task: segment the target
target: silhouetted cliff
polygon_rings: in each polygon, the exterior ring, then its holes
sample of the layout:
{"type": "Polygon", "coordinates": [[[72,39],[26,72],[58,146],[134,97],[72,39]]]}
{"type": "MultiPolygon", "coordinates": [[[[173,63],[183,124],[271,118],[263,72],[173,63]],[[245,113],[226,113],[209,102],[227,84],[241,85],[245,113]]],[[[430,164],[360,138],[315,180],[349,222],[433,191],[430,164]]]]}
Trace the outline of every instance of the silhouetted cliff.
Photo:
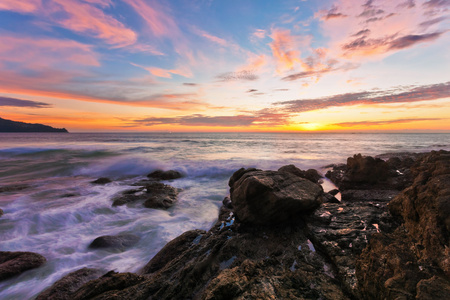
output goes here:
{"type": "Polygon", "coordinates": [[[34,124],[14,121],[1,118],[0,119],[0,132],[63,132],[67,133],[68,131],[64,128],[54,128],[50,126],[41,124],[34,124]]]}

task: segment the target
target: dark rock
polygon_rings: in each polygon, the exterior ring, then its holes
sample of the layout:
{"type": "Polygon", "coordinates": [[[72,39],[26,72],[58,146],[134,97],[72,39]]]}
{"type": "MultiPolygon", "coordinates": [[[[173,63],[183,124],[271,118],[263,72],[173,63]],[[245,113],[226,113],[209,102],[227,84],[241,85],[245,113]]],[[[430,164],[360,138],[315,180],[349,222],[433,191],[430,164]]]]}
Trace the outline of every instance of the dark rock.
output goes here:
{"type": "Polygon", "coordinates": [[[0,210],[0,215],[1,217],[4,213],[4,212],[1,208],[0,210]]]}
{"type": "Polygon", "coordinates": [[[287,172],[295,175],[299,177],[307,179],[315,183],[319,183],[318,182],[322,177],[318,172],[317,170],[313,169],[309,169],[306,171],[304,171],[298,168],[293,165],[287,165],[278,169],[278,172],[287,172]]]}
{"type": "Polygon", "coordinates": [[[437,295],[450,290],[450,255],[449,251],[450,197],[450,152],[442,151],[434,152],[421,156],[411,169],[415,177],[413,185],[405,190],[389,203],[389,210],[395,219],[404,223],[392,232],[383,233],[373,236],[368,246],[362,253],[357,264],[356,273],[359,282],[361,299],[437,299],[437,295]]]}
{"type": "Polygon", "coordinates": [[[324,193],[323,198],[324,198],[324,202],[331,203],[340,203],[340,202],[336,197],[329,193],[324,193]]]}
{"type": "Polygon", "coordinates": [[[335,196],[341,192],[337,189],[333,189],[328,192],[328,193],[334,196],[335,196]]]}
{"type": "Polygon", "coordinates": [[[110,271],[98,279],[92,280],[83,285],[73,293],[70,294],[70,299],[76,300],[87,299],[139,299],[139,291],[135,290],[130,294],[134,295],[127,298],[120,297],[120,291],[130,287],[132,287],[144,281],[147,278],[131,273],[117,273],[113,271],[110,271]]]}
{"type": "Polygon", "coordinates": [[[226,208],[231,209],[233,208],[231,200],[229,197],[225,197],[222,202],[222,203],[226,208]]]}
{"type": "Polygon", "coordinates": [[[235,214],[238,220],[243,223],[262,224],[270,224],[288,222],[298,220],[302,214],[308,213],[318,207],[322,202],[322,198],[323,190],[320,186],[300,177],[287,172],[271,171],[262,171],[254,170],[245,172],[240,176],[232,176],[239,179],[235,181],[230,190],[230,194],[235,214]]]}
{"type": "Polygon", "coordinates": [[[66,275],[57,281],[50,287],[42,292],[37,296],[36,300],[72,300],[71,294],[78,290],[81,286],[89,281],[97,278],[103,274],[103,272],[97,269],[83,268],[66,275]]]}
{"type": "Polygon", "coordinates": [[[108,178],[104,177],[101,177],[97,179],[96,180],[91,182],[91,183],[96,184],[103,184],[101,185],[106,184],[112,182],[112,180],[108,178]]]}
{"type": "Polygon", "coordinates": [[[349,189],[341,192],[341,197],[342,201],[360,201],[364,200],[368,201],[372,201],[389,202],[400,193],[396,190],[385,190],[371,189],[355,190],[349,189]]]}
{"type": "Polygon", "coordinates": [[[113,236],[108,235],[97,237],[89,246],[89,248],[97,249],[102,248],[122,249],[128,248],[138,243],[140,239],[140,237],[133,234],[120,234],[113,236]]]}
{"type": "Polygon", "coordinates": [[[147,175],[147,177],[158,180],[170,180],[177,179],[182,177],[182,175],[180,172],[173,170],[164,171],[160,170],[157,170],[147,175]]]}
{"type": "Polygon", "coordinates": [[[149,261],[142,271],[143,274],[148,274],[153,273],[161,269],[168,263],[177,257],[181,253],[185,251],[195,244],[198,244],[206,232],[202,230],[192,230],[184,233],[168,243],[149,261]]]}
{"type": "Polygon", "coordinates": [[[119,195],[114,198],[112,206],[119,206],[138,201],[143,203],[145,207],[152,208],[161,208],[165,209],[171,207],[176,203],[178,199],[177,197],[181,189],[175,188],[171,186],[158,182],[151,182],[146,184],[146,186],[141,188],[128,190],[123,192],[119,195]]]}
{"type": "Polygon", "coordinates": [[[0,132],[58,132],[67,133],[68,131],[64,128],[54,128],[50,126],[41,124],[35,124],[16,121],[9,120],[1,118],[0,119],[0,132]]]}
{"type": "Polygon", "coordinates": [[[20,274],[28,270],[33,269],[39,267],[46,262],[46,258],[39,254],[30,252],[10,252],[0,251],[0,281],[7,279],[20,274]]]}
{"type": "Polygon", "coordinates": [[[347,159],[347,169],[344,178],[344,182],[348,184],[362,184],[367,183],[372,184],[382,182],[386,182],[389,177],[391,177],[391,174],[389,166],[385,161],[379,158],[374,158],[370,156],[362,156],[361,153],[347,159]]]}
{"type": "Polygon", "coordinates": [[[450,236],[450,152],[442,151],[434,152],[420,160],[413,171],[417,175],[413,185],[405,190],[389,204],[389,209],[392,214],[396,216],[400,216],[405,222],[405,227],[408,231],[409,235],[414,239],[425,248],[417,255],[423,260],[432,261],[436,264],[450,277],[450,250],[449,246],[450,236]]]}
{"type": "Polygon", "coordinates": [[[155,182],[146,186],[147,192],[149,196],[145,202],[144,201],[144,206],[150,208],[168,208],[172,206],[177,202],[178,198],[179,189],[175,188],[171,186],[160,183],[155,182]]]}

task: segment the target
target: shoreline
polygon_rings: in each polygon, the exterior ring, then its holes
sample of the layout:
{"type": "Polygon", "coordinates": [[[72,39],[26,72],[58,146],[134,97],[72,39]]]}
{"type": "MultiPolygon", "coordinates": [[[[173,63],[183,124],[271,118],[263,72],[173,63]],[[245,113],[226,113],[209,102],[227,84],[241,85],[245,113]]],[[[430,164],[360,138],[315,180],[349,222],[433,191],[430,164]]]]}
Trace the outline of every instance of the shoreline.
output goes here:
{"type": "MultiPolygon", "coordinates": [[[[445,292],[450,287],[448,263],[436,254],[448,251],[428,242],[421,242],[423,248],[418,254],[408,252],[411,237],[404,230],[421,232],[423,225],[409,219],[408,207],[401,203],[412,201],[408,186],[417,185],[417,189],[430,189],[427,184],[436,181],[434,177],[450,175],[450,153],[446,151],[433,151],[429,153],[401,153],[397,156],[382,154],[373,158],[355,156],[348,159],[345,170],[337,166],[328,174],[338,187],[342,197],[342,202],[329,193],[322,193],[319,207],[307,209],[296,218],[287,222],[271,221],[272,211],[265,213],[258,207],[256,219],[249,215],[245,196],[243,206],[237,202],[241,192],[231,192],[244,188],[236,185],[242,179],[235,173],[230,180],[231,201],[225,201],[219,212],[218,221],[207,231],[191,230],[172,240],[138,273],[121,273],[109,272],[99,278],[99,270],[80,270],[69,274],[42,293],[37,299],[44,299],[50,295],[58,295],[74,299],[98,296],[107,299],[132,299],[152,296],[161,299],[182,299],[188,296],[197,299],[226,299],[246,297],[280,297],[295,299],[299,297],[321,297],[325,299],[339,299],[372,298],[382,292],[390,300],[396,295],[423,295],[438,288],[445,292]],[[391,270],[392,266],[380,260],[381,253],[388,253],[390,259],[400,259],[402,264],[391,270]],[[389,276],[378,274],[379,267],[373,269],[373,263],[384,264],[385,272],[389,269],[389,276]],[[441,170],[435,175],[429,175],[425,182],[417,182],[422,175],[441,170]],[[95,291],[95,286],[104,286],[103,292],[95,291]],[[430,260],[441,267],[431,267],[430,260]],[[407,273],[398,280],[402,271],[407,273]],[[388,158],[385,162],[378,157],[388,158]],[[173,282],[173,277],[180,278],[173,282]]],[[[305,178],[306,171],[290,168],[289,170],[269,171],[244,170],[242,176],[250,178],[281,176],[294,182],[315,182],[305,178]]],[[[426,210],[415,213],[428,215],[434,225],[448,235],[448,231],[437,216],[439,212],[426,210]]],[[[285,208],[264,202],[267,207],[285,217],[285,208]]],[[[450,201],[446,193],[443,202],[444,207],[450,201]]],[[[445,182],[436,188],[445,192],[445,182]]],[[[427,201],[435,201],[428,196],[427,201]]]]}

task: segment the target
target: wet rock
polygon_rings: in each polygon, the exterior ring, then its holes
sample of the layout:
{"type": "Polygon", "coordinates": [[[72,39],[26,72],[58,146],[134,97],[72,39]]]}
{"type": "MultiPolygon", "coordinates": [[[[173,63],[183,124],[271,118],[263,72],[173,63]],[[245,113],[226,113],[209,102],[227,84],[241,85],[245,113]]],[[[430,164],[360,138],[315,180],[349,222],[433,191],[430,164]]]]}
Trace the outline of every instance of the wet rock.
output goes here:
{"type": "Polygon", "coordinates": [[[313,169],[309,169],[306,171],[304,171],[298,168],[293,165],[287,165],[278,169],[278,172],[287,172],[303,178],[307,179],[315,183],[319,183],[318,182],[322,177],[318,172],[317,170],[313,169]]]}
{"type": "Polygon", "coordinates": [[[194,245],[199,243],[201,239],[205,234],[206,232],[202,230],[192,230],[184,233],[168,243],[149,261],[142,271],[143,274],[148,274],[153,273],[163,268],[166,264],[174,259],[181,253],[185,251],[194,245]]]}
{"type": "Polygon", "coordinates": [[[230,188],[230,194],[235,214],[238,220],[243,223],[260,224],[270,224],[294,221],[299,219],[302,214],[308,213],[317,208],[322,202],[323,189],[317,184],[288,172],[270,171],[261,171],[255,170],[243,172],[240,170],[236,172],[243,173],[241,176],[233,176],[238,180],[233,180],[233,184],[230,188]]]}
{"type": "Polygon", "coordinates": [[[142,187],[137,189],[133,189],[122,192],[122,193],[114,198],[112,206],[119,206],[138,201],[143,203],[145,207],[152,208],[161,208],[166,209],[174,205],[178,200],[178,195],[181,189],[175,188],[169,185],[164,184],[159,182],[151,182],[142,187]]]}
{"type": "Polygon", "coordinates": [[[329,193],[324,193],[323,197],[324,201],[324,202],[333,203],[340,203],[340,202],[336,197],[329,193]]]}
{"type": "Polygon", "coordinates": [[[104,177],[99,177],[101,178],[95,179],[97,180],[90,182],[94,184],[99,184],[101,185],[106,184],[112,182],[112,180],[108,178],[104,177]]]}
{"type": "Polygon", "coordinates": [[[145,202],[144,201],[144,206],[150,208],[168,208],[172,206],[177,202],[178,198],[179,189],[175,188],[171,186],[160,183],[155,182],[146,186],[147,193],[149,196],[145,202]]]}
{"type": "Polygon", "coordinates": [[[115,236],[108,235],[97,237],[89,246],[89,248],[96,249],[103,248],[120,249],[122,250],[130,247],[138,243],[140,239],[140,237],[133,234],[122,234],[118,235],[113,235],[115,236]]]}
{"type": "Polygon", "coordinates": [[[413,185],[403,191],[393,200],[388,205],[393,218],[403,223],[392,232],[382,233],[373,236],[357,263],[356,273],[359,283],[361,297],[365,299],[436,299],[436,290],[445,291],[450,290],[450,255],[449,251],[450,195],[450,152],[443,151],[433,152],[429,154],[422,156],[411,169],[415,177],[413,185]]]}
{"type": "Polygon", "coordinates": [[[402,218],[410,236],[414,238],[424,249],[417,254],[423,260],[431,261],[435,263],[450,277],[450,249],[449,245],[450,237],[450,152],[444,151],[438,152],[433,152],[419,161],[413,171],[416,175],[416,179],[411,187],[405,190],[389,204],[390,212],[394,215],[402,218]]]}
{"type": "Polygon", "coordinates": [[[233,208],[231,200],[229,197],[225,197],[222,202],[222,203],[226,208],[231,209],[233,208]]]}
{"type": "Polygon", "coordinates": [[[131,273],[117,273],[113,271],[110,271],[98,279],[92,280],[83,285],[77,290],[73,293],[70,294],[70,299],[76,300],[87,299],[139,299],[139,291],[133,291],[133,297],[124,298],[120,297],[120,291],[129,287],[133,287],[135,285],[144,281],[145,277],[141,276],[131,273]]]}
{"type": "Polygon", "coordinates": [[[333,189],[328,192],[328,193],[334,196],[335,196],[341,192],[337,189],[333,189]]]}
{"type": "Polygon", "coordinates": [[[56,281],[53,285],[42,292],[37,296],[36,300],[69,300],[73,299],[71,295],[81,287],[81,286],[89,281],[97,278],[103,274],[103,272],[97,269],[82,268],[67,275],[56,281]]]}
{"type": "Polygon", "coordinates": [[[180,172],[173,170],[164,171],[160,170],[157,170],[147,175],[148,178],[159,180],[170,180],[177,179],[182,177],[182,175],[180,172]]]}
{"type": "Polygon", "coordinates": [[[349,189],[341,192],[341,197],[342,201],[362,201],[360,200],[372,201],[389,202],[400,193],[396,190],[385,190],[371,189],[355,190],[349,189]]]}
{"type": "Polygon", "coordinates": [[[33,269],[39,267],[46,262],[46,258],[39,254],[31,252],[14,252],[0,251],[0,281],[7,279],[20,274],[28,270],[33,269]]]}

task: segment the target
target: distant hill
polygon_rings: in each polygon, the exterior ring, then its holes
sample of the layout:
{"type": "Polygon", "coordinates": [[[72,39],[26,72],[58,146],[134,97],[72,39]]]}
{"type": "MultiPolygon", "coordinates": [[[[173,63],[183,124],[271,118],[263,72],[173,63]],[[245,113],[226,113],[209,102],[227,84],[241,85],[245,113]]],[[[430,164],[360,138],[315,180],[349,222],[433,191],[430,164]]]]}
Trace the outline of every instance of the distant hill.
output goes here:
{"type": "Polygon", "coordinates": [[[68,131],[64,128],[54,128],[50,126],[41,124],[34,124],[9,120],[4,119],[0,117],[0,132],[63,132],[67,133],[68,131]]]}

